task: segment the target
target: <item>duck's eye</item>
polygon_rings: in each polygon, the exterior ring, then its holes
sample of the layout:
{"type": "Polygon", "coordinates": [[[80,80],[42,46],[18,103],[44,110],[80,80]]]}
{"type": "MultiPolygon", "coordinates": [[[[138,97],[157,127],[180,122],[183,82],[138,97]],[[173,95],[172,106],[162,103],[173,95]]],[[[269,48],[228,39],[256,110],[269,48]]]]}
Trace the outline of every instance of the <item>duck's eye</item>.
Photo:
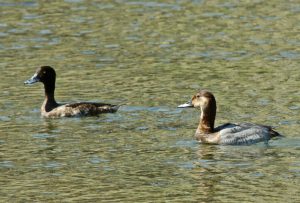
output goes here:
{"type": "Polygon", "coordinates": [[[196,95],[197,98],[200,98],[200,95],[196,95]]]}

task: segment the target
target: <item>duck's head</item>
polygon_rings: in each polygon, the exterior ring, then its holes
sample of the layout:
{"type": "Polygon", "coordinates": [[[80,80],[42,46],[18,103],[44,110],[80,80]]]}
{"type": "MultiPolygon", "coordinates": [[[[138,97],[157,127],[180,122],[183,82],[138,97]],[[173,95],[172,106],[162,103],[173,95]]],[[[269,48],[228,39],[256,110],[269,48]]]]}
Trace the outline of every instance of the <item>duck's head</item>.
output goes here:
{"type": "Polygon", "coordinates": [[[24,84],[33,84],[37,82],[41,82],[45,84],[51,84],[55,83],[56,75],[55,71],[52,67],[48,66],[43,66],[39,68],[38,68],[35,74],[29,79],[24,82],[24,84]]]}
{"type": "Polygon", "coordinates": [[[178,106],[178,108],[185,108],[192,107],[204,110],[207,109],[216,109],[216,101],[214,95],[210,92],[205,90],[201,90],[193,96],[191,100],[185,103],[178,106]]]}

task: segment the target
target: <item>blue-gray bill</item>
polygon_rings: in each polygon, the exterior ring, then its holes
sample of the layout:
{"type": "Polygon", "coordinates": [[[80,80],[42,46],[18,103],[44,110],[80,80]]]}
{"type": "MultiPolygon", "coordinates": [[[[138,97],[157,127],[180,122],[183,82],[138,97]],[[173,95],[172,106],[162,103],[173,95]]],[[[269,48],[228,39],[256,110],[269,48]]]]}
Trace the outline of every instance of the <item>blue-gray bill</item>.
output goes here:
{"type": "Polygon", "coordinates": [[[39,78],[38,78],[37,74],[34,74],[32,77],[24,82],[24,85],[33,84],[37,82],[39,82],[39,78]]]}
{"type": "Polygon", "coordinates": [[[192,101],[191,100],[187,102],[178,106],[177,108],[188,108],[193,107],[192,101]]]}

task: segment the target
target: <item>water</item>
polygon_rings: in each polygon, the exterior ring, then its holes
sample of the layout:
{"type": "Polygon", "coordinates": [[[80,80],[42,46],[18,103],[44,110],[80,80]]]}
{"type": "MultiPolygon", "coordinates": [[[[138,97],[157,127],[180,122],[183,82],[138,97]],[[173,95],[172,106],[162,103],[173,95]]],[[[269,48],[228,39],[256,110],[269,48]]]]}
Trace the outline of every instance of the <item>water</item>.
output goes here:
{"type": "Polygon", "coordinates": [[[0,91],[0,202],[101,202],[284,202],[299,202],[300,169],[299,146],[299,112],[300,108],[299,73],[300,45],[299,26],[299,4],[295,1],[184,1],[93,1],[77,0],[55,1],[8,1],[0,1],[1,18],[0,25],[0,91]],[[198,112],[192,109],[184,110],[175,107],[187,100],[200,88],[210,89],[215,95],[218,103],[217,124],[246,121],[276,126],[277,131],[285,135],[284,139],[274,140],[267,146],[261,144],[244,147],[200,145],[192,139],[198,120],[198,112]],[[23,83],[42,65],[52,65],[57,71],[56,97],[58,101],[94,101],[126,104],[115,114],[109,114],[91,118],[41,119],[39,109],[43,99],[42,84],[23,87],[23,83]]]}

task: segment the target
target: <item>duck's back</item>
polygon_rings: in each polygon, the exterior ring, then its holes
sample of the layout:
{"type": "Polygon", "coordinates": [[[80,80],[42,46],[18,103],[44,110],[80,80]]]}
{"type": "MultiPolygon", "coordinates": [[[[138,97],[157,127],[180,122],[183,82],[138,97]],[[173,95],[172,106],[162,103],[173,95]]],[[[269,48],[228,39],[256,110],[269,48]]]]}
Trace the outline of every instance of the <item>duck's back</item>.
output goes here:
{"type": "Polygon", "coordinates": [[[76,114],[80,113],[78,114],[81,116],[92,116],[104,113],[113,113],[117,111],[119,107],[119,106],[109,104],[101,103],[85,102],[81,102],[79,103],[67,104],[66,107],[67,108],[74,112],[76,114]]]}
{"type": "Polygon", "coordinates": [[[273,130],[271,127],[249,123],[245,123],[233,124],[229,123],[219,127],[214,130],[218,132],[219,132],[220,138],[219,142],[221,143],[219,144],[236,145],[248,145],[264,141],[266,144],[271,138],[276,136],[280,136],[280,134],[273,130]]]}

